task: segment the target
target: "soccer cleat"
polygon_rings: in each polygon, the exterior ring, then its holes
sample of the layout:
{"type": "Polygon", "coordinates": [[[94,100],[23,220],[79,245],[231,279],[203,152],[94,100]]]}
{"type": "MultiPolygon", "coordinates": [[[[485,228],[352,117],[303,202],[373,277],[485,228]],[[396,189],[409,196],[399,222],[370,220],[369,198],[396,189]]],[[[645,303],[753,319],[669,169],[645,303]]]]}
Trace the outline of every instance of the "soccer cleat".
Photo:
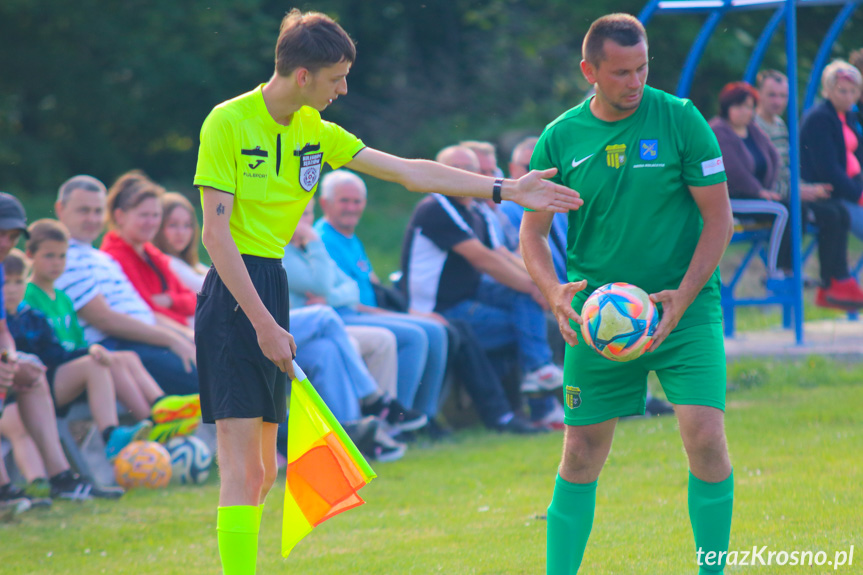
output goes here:
{"type": "Polygon", "coordinates": [[[132,426],[120,426],[113,429],[105,447],[105,454],[109,462],[113,462],[123,448],[133,441],[143,440],[147,438],[153,425],[149,420],[143,420],[132,426]]]}
{"type": "Polygon", "coordinates": [[[535,393],[543,391],[553,391],[563,386],[563,371],[551,362],[531,372],[525,374],[520,386],[521,393],[535,393]]]}
{"type": "Polygon", "coordinates": [[[98,487],[70,470],[67,470],[55,476],[50,479],[51,491],[51,498],[75,501],[86,501],[94,498],[117,499],[121,497],[125,493],[123,489],[118,487],[98,487]]]}
{"type": "Polygon", "coordinates": [[[174,437],[190,435],[195,432],[201,421],[198,416],[193,418],[180,419],[168,422],[156,424],[150,431],[148,439],[151,441],[156,441],[164,444],[174,437]]]}
{"type": "Polygon", "coordinates": [[[158,400],[152,407],[151,416],[154,423],[165,423],[181,419],[197,418],[201,416],[200,399],[199,394],[192,394],[188,395],[167,395],[158,400]]]}

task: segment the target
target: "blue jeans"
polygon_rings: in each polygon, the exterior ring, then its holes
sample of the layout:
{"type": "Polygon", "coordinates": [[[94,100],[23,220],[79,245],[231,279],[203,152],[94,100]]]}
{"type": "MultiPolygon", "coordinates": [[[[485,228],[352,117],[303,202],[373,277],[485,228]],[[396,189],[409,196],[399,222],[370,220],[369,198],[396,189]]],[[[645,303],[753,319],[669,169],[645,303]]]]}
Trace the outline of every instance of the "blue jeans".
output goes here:
{"type": "Polygon", "coordinates": [[[525,372],[533,371],[551,362],[551,352],[548,342],[546,318],[542,309],[530,296],[507,287],[493,280],[484,278],[479,287],[475,299],[463,301],[442,313],[447,318],[461,319],[468,322],[485,350],[495,349],[516,343],[520,367],[525,372]]]}
{"type": "Polygon", "coordinates": [[[347,335],[344,323],[332,307],[316,305],[290,310],[290,327],[297,346],[297,361],[339,422],[361,419],[360,399],[378,392],[378,387],[347,335]]]}
{"type": "Polygon", "coordinates": [[[398,367],[398,400],[404,405],[421,411],[430,417],[434,417],[438,411],[440,395],[446,368],[448,342],[446,328],[441,324],[433,320],[415,316],[394,313],[378,314],[361,313],[349,308],[344,307],[337,310],[347,325],[361,325],[383,327],[393,332],[397,339],[398,367]]]}
{"type": "Polygon", "coordinates": [[[178,395],[195,394],[199,392],[198,375],[197,369],[193,364],[191,372],[186,372],[182,360],[168,348],[155,346],[144,343],[110,337],[98,343],[112,351],[133,351],[139,356],[143,365],[167,395],[178,395]]]}

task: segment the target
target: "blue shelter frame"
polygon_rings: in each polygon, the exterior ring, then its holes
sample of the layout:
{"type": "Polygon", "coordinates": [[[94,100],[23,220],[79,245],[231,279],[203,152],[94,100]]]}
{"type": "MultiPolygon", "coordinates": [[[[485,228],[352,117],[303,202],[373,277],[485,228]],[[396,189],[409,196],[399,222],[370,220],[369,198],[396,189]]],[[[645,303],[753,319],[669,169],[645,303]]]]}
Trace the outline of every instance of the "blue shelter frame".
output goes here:
{"type": "Polygon", "coordinates": [[[842,7],[821,43],[808,80],[802,111],[807,110],[814,102],[823,69],[827,63],[832,45],[836,42],[846,23],[863,0],[649,0],[637,18],[646,26],[654,15],[692,13],[708,15],[688,54],[678,84],[676,94],[681,97],[688,97],[698,64],[712,36],[723,17],[730,12],[773,9],[773,13],[757,42],[744,75],[745,81],[753,82],[773,37],[780,24],[785,23],[785,46],[787,58],[787,74],[789,85],[788,120],[790,152],[790,223],[792,227],[793,279],[792,294],[793,324],[797,345],[803,344],[803,282],[801,248],[802,240],[799,183],[799,121],[801,109],[796,88],[798,84],[797,33],[797,9],[801,7],[832,5],[842,7]]]}

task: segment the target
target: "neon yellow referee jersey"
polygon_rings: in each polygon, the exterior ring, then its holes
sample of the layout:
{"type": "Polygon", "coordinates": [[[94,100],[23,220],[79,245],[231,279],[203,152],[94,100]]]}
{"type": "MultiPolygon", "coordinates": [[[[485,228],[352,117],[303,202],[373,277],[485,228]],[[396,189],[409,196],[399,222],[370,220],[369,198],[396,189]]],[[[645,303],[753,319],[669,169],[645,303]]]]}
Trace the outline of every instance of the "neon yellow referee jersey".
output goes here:
{"type": "Polygon", "coordinates": [[[303,107],[295,113],[289,127],[278,124],[267,111],[261,87],[218,105],[210,113],[203,124],[194,185],[201,189],[205,186],[235,195],[230,222],[230,231],[240,253],[271,258],[283,258],[284,251],[308,202],[313,197],[324,163],[335,169],[349,162],[365,145],[359,139],[335,124],[321,120],[319,112],[309,107],[303,107]]]}

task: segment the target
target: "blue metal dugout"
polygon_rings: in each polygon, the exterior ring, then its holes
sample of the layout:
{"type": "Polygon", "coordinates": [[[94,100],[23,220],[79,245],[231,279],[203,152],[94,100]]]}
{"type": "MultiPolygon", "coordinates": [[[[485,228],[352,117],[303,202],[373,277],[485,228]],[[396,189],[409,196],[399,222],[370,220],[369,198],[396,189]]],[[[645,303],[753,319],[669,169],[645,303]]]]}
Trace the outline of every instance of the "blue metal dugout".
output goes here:
{"type": "MultiPolygon", "coordinates": [[[[779,24],[785,23],[785,45],[787,57],[787,75],[789,83],[788,124],[790,140],[790,162],[791,182],[790,189],[793,265],[793,288],[790,294],[795,334],[798,345],[803,343],[803,279],[801,250],[802,242],[799,185],[800,176],[799,161],[799,114],[812,106],[820,83],[820,77],[830,55],[831,48],[839,36],[848,20],[863,0],[649,0],[637,18],[646,26],[654,15],[692,13],[708,15],[687,56],[676,90],[677,96],[688,97],[697,66],[715,30],[726,13],[748,10],[775,10],[755,45],[743,79],[752,84],[779,24]],[[797,8],[826,5],[842,6],[826,34],[817,53],[809,78],[802,107],[798,104],[797,84],[798,80],[797,39],[797,8]]],[[[781,297],[761,300],[761,303],[781,303],[781,297]]]]}

